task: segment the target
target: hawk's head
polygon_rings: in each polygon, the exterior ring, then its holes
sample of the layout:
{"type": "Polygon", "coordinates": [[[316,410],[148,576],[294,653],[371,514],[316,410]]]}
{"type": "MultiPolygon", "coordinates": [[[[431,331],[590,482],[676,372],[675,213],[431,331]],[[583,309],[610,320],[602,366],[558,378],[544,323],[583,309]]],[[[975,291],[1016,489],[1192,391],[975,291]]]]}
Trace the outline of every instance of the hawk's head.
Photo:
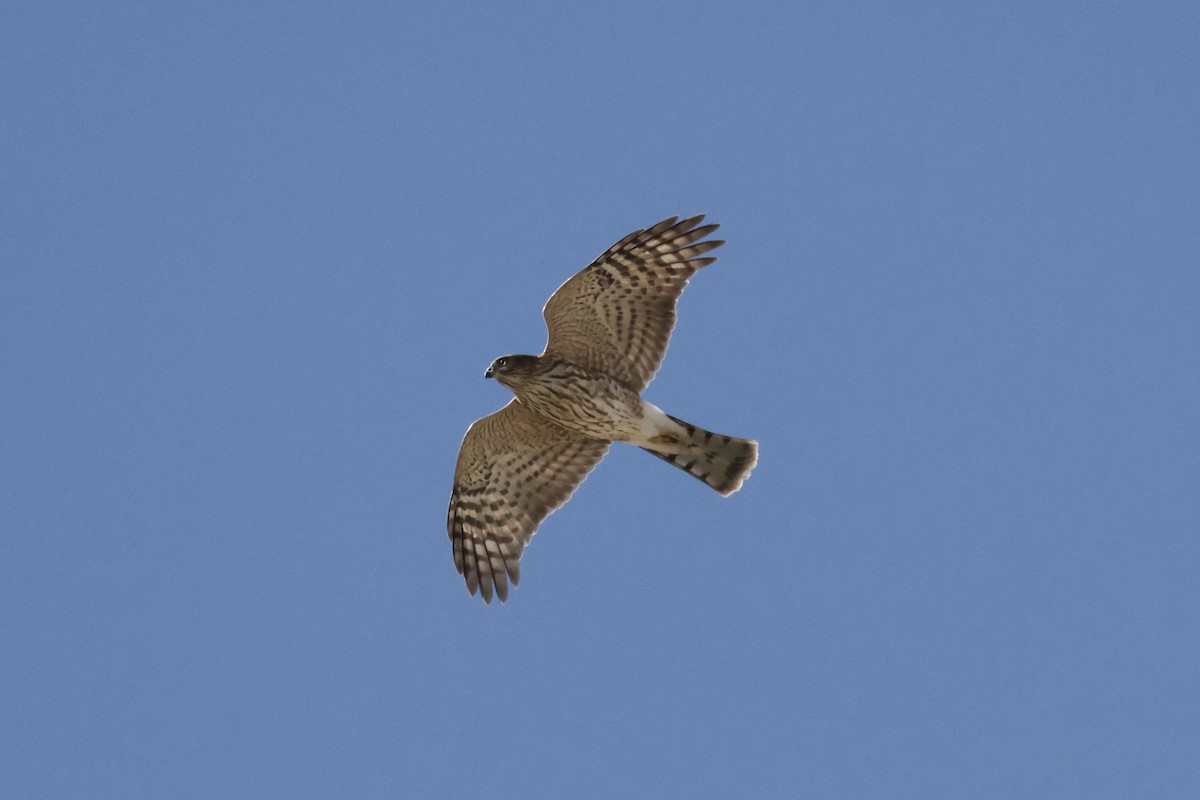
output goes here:
{"type": "Polygon", "coordinates": [[[506,386],[510,386],[514,383],[520,383],[523,377],[533,374],[537,367],[539,360],[537,356],[523,355],[508,355],[495,359],[485,373],[485,378],[494,378],[506,386]]]}

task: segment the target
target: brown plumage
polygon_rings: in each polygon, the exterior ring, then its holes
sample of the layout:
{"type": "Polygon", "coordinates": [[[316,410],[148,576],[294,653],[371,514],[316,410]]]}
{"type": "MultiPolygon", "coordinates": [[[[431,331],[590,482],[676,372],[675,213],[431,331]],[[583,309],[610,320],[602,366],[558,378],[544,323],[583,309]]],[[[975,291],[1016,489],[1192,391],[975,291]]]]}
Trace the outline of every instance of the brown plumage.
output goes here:
{"type": "Polygon", "coordinates": [[[447,521],[456,565],[472,594],[481,590],[485,601],[507,598],[508,585],[519,583],[519,557],[541,520],[568,499],[615,440],[631,442],[700,479],[725,496],[738,490],[757,462],[757,442],[708,432],[669,416],[639,396],[661,365],[676,318],[675,303],[694,271],[717,260],[703,255],[724,243],[720,240],[700,241],[719,226],[700,225],[703,215],[679,221],[674,217],[628,235],[557,289],[542,311],[550,334],[542,356],[516,355],[497,358],[485,373],[512,390],[517,397],[502,409],[475,422],[466,432],[459,455],[447,521]]]}

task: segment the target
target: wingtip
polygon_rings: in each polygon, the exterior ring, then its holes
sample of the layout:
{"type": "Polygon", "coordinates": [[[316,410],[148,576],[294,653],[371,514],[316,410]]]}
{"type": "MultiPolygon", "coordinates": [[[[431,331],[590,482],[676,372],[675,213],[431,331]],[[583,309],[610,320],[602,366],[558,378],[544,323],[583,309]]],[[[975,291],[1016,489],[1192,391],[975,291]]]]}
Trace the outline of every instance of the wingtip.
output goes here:
{"type": "Polygon", "coordinates": [[[649,228],[642,231],[643,235],[653,236],[657,236],[677,225],[679,218],[677,214],[666,218],[660,221],[649,228]]]}
{"type": "MultiPolygon", "coordinates": [[[[693,231],[700,227],[707,217],[707,214],[703,213],[682,219],[676,226],[683,230],[693,231]]],[[[720,228],[720,223],[712,222],[703,225],[704,236],[720,228]]],[[[671,219],[678,219],[677,216],[671,219]]]]}

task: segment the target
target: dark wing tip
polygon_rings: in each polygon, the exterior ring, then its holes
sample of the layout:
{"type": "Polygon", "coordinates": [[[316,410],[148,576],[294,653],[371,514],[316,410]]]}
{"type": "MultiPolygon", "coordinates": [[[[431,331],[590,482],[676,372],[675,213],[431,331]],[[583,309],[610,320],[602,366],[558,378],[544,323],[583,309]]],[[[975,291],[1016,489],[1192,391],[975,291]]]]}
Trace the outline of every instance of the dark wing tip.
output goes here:
{"type": "MultiPolygon", "coordinates": [[[[641,238],[649,238],[658,236],[664,232],[676,226],[679,217],[677,215],[668,217],[655,224],[649,228],[641,231],[641,238]]],[[[685,222],[679,224],[686,224],[686,219],[685,222]]]]}

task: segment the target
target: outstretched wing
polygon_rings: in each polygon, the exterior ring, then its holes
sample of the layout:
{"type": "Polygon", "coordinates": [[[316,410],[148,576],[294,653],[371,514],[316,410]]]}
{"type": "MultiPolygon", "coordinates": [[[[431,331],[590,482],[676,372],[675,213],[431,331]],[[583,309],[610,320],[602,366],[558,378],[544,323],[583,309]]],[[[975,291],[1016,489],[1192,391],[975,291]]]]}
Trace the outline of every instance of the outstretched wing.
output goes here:
{"type": "Polygon", "coordinates": [[[722,240],[698,241],[719,228],[714,224],[700,226],[703,214],[680,221],[673,216],[645,230],[635,231],[619,241],[587,267],[564,283],[551,297],[542,312],[550,332],[545,354],[556,356],[586,368],[612,375],[639,393],[648,385],[661,364],[676,317],[676,302],[694,271],[715,261],[716,257],[699,257],[723,244],[722,240]]]}
{"type": "Polygon", "coordinates": [[[504,408],[473,423],[464,437],[457,463],[448,514],[448,530],[457,571],[464,575],[471,595],[481,590],[485,602],[490,603],[494,590],[502,602],[507,599],[509,580],[515,586],[519,581],[519,562],[523,549],[543,519],[566,501],[608,450],[609,442],[586,437],[562,428],[515,399],[504,408]]]}

